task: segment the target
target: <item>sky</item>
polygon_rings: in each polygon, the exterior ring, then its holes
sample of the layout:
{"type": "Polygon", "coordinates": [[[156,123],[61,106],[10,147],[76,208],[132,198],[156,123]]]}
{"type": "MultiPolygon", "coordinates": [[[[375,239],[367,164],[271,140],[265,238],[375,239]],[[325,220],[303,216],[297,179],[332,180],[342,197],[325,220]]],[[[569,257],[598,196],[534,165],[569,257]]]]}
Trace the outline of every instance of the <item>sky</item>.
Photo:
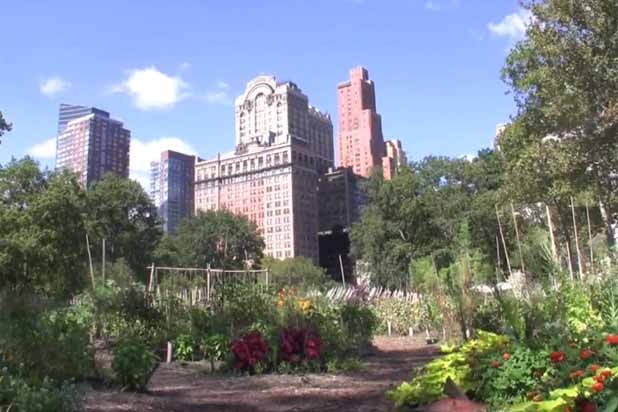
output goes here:
{"type": "Polygon", "coordinates": [[[244,91],[246,83],[259,74],[273,74],[280,80],[292,80],[305,92],[311,104],[331,114],[337,137],[337,84],[348,79],[350,68],[363,65],[376,85],[377,108],[382,117],[384,137],[400,139],[411,161],[430,155],[467,156],[491,145],[497,124],[506,122],[516,109],[499,74],[509,50],[524,34],[528,14],[519,8],[517,0],[117,0],[95,1],[1,0],[0,108],[14,129],[1,138],[0,165],[29,153],[45,166],[53,168],[59,103],[94,106],[108,111],[132,131],[131,176],[145,183],[149,164],[168,148],[210,157],[234,148],[234,99],[244,91]]]}

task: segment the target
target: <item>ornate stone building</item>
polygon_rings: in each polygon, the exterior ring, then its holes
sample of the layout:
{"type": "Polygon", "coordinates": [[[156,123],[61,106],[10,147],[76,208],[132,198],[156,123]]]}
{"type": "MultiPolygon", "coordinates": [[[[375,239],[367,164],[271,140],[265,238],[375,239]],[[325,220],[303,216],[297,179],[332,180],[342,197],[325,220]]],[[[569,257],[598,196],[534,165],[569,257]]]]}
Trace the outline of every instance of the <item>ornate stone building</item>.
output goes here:
{"type": "Polygon", "coordinates": [[[237,214],[245,215],[256,224],[265,241],[265,253],[276,258],[307,256],[317,263],[318,253],[318,204],[317,193],[318,177],[334,164],[333,141],[333,126],[329,115],[322,113],[309,104],[307,96],[293,82],[277,82],[273,76],[258,76],[247,84],[245,92],[235,100],[235,118],[236,150],[195,164],[195,211],[226,209],[237,214]]]}

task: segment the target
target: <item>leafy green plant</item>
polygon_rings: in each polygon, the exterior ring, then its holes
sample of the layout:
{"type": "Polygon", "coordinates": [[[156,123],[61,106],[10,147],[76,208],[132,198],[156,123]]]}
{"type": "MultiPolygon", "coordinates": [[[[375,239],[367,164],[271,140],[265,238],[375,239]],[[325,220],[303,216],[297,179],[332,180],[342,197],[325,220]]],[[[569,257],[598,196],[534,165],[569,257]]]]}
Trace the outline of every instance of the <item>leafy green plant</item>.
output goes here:
{"type": "Polygon", "coordinates": [[[79,395],[74,386],[66,384],[64,385],[55,385],[50,381],[46,379],[39,385],[34,385],[27,382],[24,379],[9,373],[7,367],[0,370],[0,410],[4,411],[21,412],[46,412],[50,411],[59,412],[77,412],[81,410],[79,395]]]}
{"type": "Polygon", "coordinates": [[[229,339],[225,335],[219,334],[215,334],[207,336],[203,339],[202,344],[202,349],[205,357],[210,361],[211,367],[211,371],[214,371],[215,367],[215,362],[218,361],[224,360],[228,353],[230,344],[229,339]]]}
{"type": "Polygon", "coordinates": [[[128,336],[121,339],[118,343],[113,352],[114,356],[112,366],[117,382],[125,388],[132,390],[141,391],[145,390],[151,375],[157,363],[157,358],[154,354],[141,339],[133,336],[128,336]]]}
{"type": "Polygon", "coordinates": [[[180,360],[186,361],[193,360],[193,356],[194,352],[195,342],[194,338],[190,335],[181,335],[176,338],[175,343],[175,351],[176,357],[180,360]]]}

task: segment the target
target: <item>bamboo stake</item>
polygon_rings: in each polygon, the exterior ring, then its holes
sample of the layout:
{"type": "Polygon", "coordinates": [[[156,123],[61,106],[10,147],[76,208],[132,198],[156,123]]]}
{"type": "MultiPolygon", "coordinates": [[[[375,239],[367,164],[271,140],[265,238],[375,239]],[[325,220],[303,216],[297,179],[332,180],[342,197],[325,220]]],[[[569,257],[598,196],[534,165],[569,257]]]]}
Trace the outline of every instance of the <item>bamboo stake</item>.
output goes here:
{"type": "Polygon", "coordinates": [[[96,283],[94,275],[94,271],[93,267],[89,238],[87,232],[86,235],[86,241],[88,257],[89,262],[89,266],[91,278],[92,288],[95,289],[96,287],[96,283]]]}
{"type": "Polygon", "coordinates": [[[518,245],[519,255],[520,253],[521,266],[522,272],[526,272],[524,258],[521,244],[516,216],[513,204],[511,200],[510,207],[511,205],[511,210],[513,221],[516,236],[516,240],[518,245]]]}
{"type": "Polygon", "coordinates": [[[552,222],[550,209],[548,205],[546,203],[546,211],[548,223],[548,229],[549,227],[551,245],[552,253],[553,258],[555,263],[558,264],[558,256],[557,251],[554,234],[553,226],[552,222]]]}
{"type": "Polygon", "coordinates": [[[594,256],[593,247],[592,234],[590,220],[589,207],[587,201],[585,206],[586,210],[587,224],[589,240],[590,260],[591,271],[594,273],[594,256]]]}
{"type": "Polygon", "coordinates": [[[583,267],[580,247],[579,242],[579,238],[576,219],[573,197],[570,197],[571,208],[573,224],[574,228],[575,240],[576,251],[577,255],[578,267],[579,279],[582,280],[583,276],[583,267]]]}
{"type": "Polygon", "coordinates": [[[505,253],[505,257],[510,278],[512,275],[512,270],[509,257],[508,252],[506,245],[501,223],[498,210],[497,204],[495,204],[495,208],[499,229],[499,231],[503,246],[503,249],[505,253]]]}
{"type": "Polygon", "coordinates": [[[343,266],[341,254],[339,254],[339,265],[340,263],[341,276],[343,287],[345,287],[345,283],[344,268],[343,266]]]}
{"type": "Polygon", "coordinates": [[[102,276],[103,282],[105,282],[106,276],[106,240],[104,237],[102,240],[102,276]]]}
{"type": "Polygon", "coordinates": [[[574,276],[572,262],[572,258],[570,250],[569,242],[567,240],[566,245],[566,246],[568,261],[568,267],[570,275],[572,281],[574,281],[574,276]]]}

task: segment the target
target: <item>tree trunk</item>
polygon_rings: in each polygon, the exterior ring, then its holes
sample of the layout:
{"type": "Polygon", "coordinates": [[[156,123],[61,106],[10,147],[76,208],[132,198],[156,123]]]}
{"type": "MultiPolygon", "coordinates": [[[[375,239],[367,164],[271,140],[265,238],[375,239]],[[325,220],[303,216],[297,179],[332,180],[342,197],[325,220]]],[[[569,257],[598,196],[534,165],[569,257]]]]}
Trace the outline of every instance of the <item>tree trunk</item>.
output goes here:
{"type": "Polygon", "coordinates": [[[608,247],[612,250],[616,243],[616,240],[614,234],[613,223],[613,218],[611,209],[605,204],[601,201],[599,201],[599,206],[602,218],[605,225],[608,247]]]}

